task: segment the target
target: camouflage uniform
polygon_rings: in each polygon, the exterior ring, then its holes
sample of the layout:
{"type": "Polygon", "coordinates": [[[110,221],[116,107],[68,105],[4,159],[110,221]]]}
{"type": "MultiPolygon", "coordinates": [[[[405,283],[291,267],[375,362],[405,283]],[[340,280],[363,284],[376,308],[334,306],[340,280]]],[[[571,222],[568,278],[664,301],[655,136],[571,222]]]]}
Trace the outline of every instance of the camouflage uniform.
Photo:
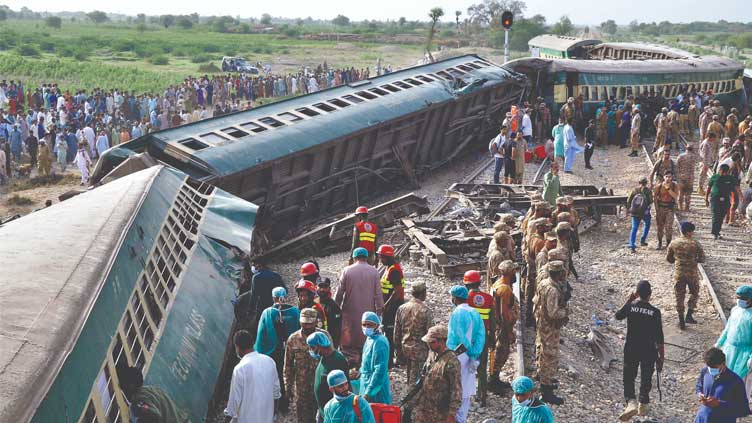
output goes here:
{"type": "Polygon", "coordinates": [[[694,137],[695,129],[697,129],[699,119],[698,110],[693,101],[689,106],[687,115],[688,123],[688,131],[690,137],[694,137]]]}
{"type": "Polygon", "coordinates": [[[726,122],[725,128],[725,135],[733,140],[737,139],[738,133],[738,123],[736,115],[732,113],[728,115],[726,122]]]}
{"type": "MultiPolygon", "coordinates": [[[[557,283],[547,277],[542,281],[535,299],[537,325],[536,342],[536,359],[539,377],[541,385],[552,385],[554,377],[558,369],[559,360],[560,330],[568,321],[568,311],[561,282],[557,283]]],[[[562,263],[556,263],[557,266],[562,266],[562,263]]]]}
{"type": "Polygon", "coordinates": [[[448,350],[440,354],[431,353],[431,357],[425,363],[426,370],[422,387],[419,393],[413,401],[415,405],[412,411],[412,423],[434,423],[445,422],[449,416],[454,417],[459,409],[462,401],[462,392],[460,363],[453,351],[448,350]]]}
{"type": "MultiPolygon", "coordinates": [[[[293,398],[296,406],[297,423],[309,423],[314,421],[318,407],[315,397],[314,385],[316,368],[320,362],[309,355],[309,348],[306,342],[307,336],[303,334],[301,329],[289,336],[286,344],[283,376],[287,394],[293,398]]],[[[316,331],[324,333],[329,337],[326,331],[316,329],[316,331]]]]}
{"type": "Polygon", "coordinates": [[[424,302],[413,297],[406,303],[399,307],[396,314],[394,331],[395,349],[401,351],[402,355],[407,362],[407,369],[408,385],[414,384],[419,376],[422,367],[425,362],[428,355],[428,346],[421,339],[432,325],[433,320],[431,311],[424,302]]]}
{"type": "Polygon", "coordinates": [[[655,140],[654,151],[658,150],[664,146],[669,128],[669,123],[667,115],[659,113],[655,118],[653,123],[656,129],[656,136],[655,140]]]}
{"type": "Polygon", "coordinates": [[[724,131],[723,126],[718,120],[714,120],[709,123],[706,133],[712,133],[716,135],[715,141],[711,144],[713,155],[713,162],[718,161],[718,154],[720,147],[720,142],[724,136],[724,131]]]}
{"type": "MultiPolygon", "coordinates": [[[[519,317],[520,310],[520,306],[515,297],[510,286],[499,279],[492,287],[495,302],[501,310],[501,316],[495,309],[494,313],[499,323],[496,328],[495,336],[496,340],[494,358],[489,374],[496,377],[507,361],[510,354],[511,344],[515,342],[515,336],[514,327],[519,317]]],[[[514,264],[510,261],[504,265],[512,268],[504,271],[514,271],[514,264]]]]}
{"type": "Polygon", "coordinates": [[[669,137],[673,143],[678,143],[679,139],[679,134],[680,118],[679,114],[676,110],[672,109],[667,115],[669,123],[669,137]]]}
{"type": "Polygon", "coordinates": [[[666,258],[668,262],[675,264],[674,273],[674,288],[676,300],[676,307],[678,315],[683,315],[685,310],[684,303],[687,287],[689,287],[690,295],[687,305],[687,309],[691,312],[695,310],[698,301],[699,287],[698,263],[702,263],[706,260],[702,247],[698,241],[682,235],[679,239],[675,240],[668,246],[666,258]]]}
{"type": "MultiPolygon", "coordinates": [[[[661,183],[655,187],[653,195],[656,207],[657,236],[659,243],[661,243],[665,234],[667,244],[670,244],[672,239],[673,233],[674,211],[675,199],[671,198],[671,201],[665,202],[661,201],[661,193],[667,190],[663,185],[663,183],[661,183]]],[[[676,190],[678,193],[678,186],[675,182],[671,182],[671,186],[670,190],[676,190]]]]}
{"type": "Polygon", "coordinates": [[[690,204],[690,200],[693,189],[696,165],[699,161],[699,156],[693,152],[685,151],[676,159],[676,179],[679,186],[679,201],[678,201],[680,209],[689,210],[690,204]]]}

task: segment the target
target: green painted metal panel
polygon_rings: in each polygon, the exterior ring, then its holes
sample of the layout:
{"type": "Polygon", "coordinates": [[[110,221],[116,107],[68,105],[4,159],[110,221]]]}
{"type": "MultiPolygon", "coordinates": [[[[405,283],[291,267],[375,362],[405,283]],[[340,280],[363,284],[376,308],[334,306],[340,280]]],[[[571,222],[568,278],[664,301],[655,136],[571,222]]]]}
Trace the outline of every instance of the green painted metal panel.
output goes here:
{"type": "Polygon", "coordinates": [[[588,73],[579,73],[579,85],[640,85],[689,83],[736,79],[738,72],[732,71],[726,71],[724,72],[692,73],[653,73],[649,74],[639,73],[630,74],[588,73]]]}

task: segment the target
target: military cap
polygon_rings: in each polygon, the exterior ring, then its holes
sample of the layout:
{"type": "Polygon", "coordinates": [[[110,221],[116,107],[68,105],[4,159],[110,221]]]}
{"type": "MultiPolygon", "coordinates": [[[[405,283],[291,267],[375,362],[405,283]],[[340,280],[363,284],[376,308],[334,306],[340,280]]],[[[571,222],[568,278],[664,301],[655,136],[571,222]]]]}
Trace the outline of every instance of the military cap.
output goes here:
{"type": "Polygon", "coordinates": [[[561,212],[563,213],[559,213],[557,218],[560,223],[563,222],[571,222],[572,215],[568,212],[561,212]]]}
{"type": "Polygon", "coordinates": [[[539,226],[550,226],[550,224],[548,218],[542,217],[537,219],[536,219],[532,222],[536,227],[539,226]]]}
{"type": "Polygon", "coordinates": [[[511,227],[513,227],[515,226],[517,222],[517,218],[515,218],[515,216],[511,214],[508,214],[502,218],[505,223],[511,227]]]}
{"type": "Polygon", "coordinates": [[[541,201],[537,203],[536,204],[536,209],[541,210],[549,210],[551,209],[551,205],[546,201],[541,201]]]}
{"type": "Polygon", "coordinates": [[[574,203],[574,199],[573,197],[569,195],[565,195],[564,198],[566,200],[567,204],[572,205],[574,203]]]}
{"type": "Polygon", "coordinates": [[[466,287],[459,285],[455,285],[450,288],[449,293],[454,297],[466,300],[468,298],[469,294],[468,290],[466,287]]]}
{"type": "Polygon", "coordinates": [[[497,233],[501,231],[505,231],[509,228],[507,224],[502,221],[500,221],[493,225],[494,232],[497,233]]]}
{"type": "Polygon", "coordinates": [[[545,240],[548,241],[557,241],[558,239],[556,234],[554,231],[550,231],[545,233],[545,240]]]}
{"type": "Polygon", "coordinates": [[[736,295],[739,297],[748,298],[752,299],[752,286],[748,285],[744,285],[739,287],[736,291],[736,295]]]}
{"type": "Polygon", "coordinates": [[[571,224],[568,222],[559,222],[556,227],[556,231],[563,230],[572,230],[571,224]]]}
{"type": "Polygon", "coordinates": [[[567,205],[567,201],[566,201],[565,197],[561,196],[556,199],[556,204],[559,205],[567,205]]]}
{"type": "Polygon", "coordinates": [[[549,261],[556,260],[563,260],[567,259],[567,250],[562,247],[558,247],[551,250],[547,252],[547,257],[549,261]]]}
{"type": "Polygon", "coordinates": [[[565,270],[564,266],[564,262],[560,260],[549,261],[548,266],[549,272],[556,272],[563,271],[565,270]]]}
{"type": "Polygon", "coordinates": [[[640,178],[639,183],[642,184],[647,184],[648,182],[648,181],[647,177],[644,177],[644,176],[640,178]]]}
{"type": "Polygon", "coordinates": [[[515,272],[517,267],[515,263],[513,261],[509,260],[505,260],[498,266],[498,270],[504,275],[511,274],[515,272]]]}
{"type": "Polygon", "coordinates": [[[534,388],[534,384],[533,380],[526,376],[521,376],[516,378],[515,378],[511,385],[514,393],[520,395],[525,394],[529,392],[534,388]]]}
{"type": "Polygon", "coordinates": [[[531,200],[534,201],[543,201],[543,197],[541,193],[537,191],[530,195],[531,200]]]}
{"type": "Polygon", "coordinates": [[[318,318],[318,313],[315,309],[311,308],[304,308],[300,313],[300,323],[316,323],[318,318]]]}
{"type": "Polygon", "coordinates": [[[448,337],[448,328],[444,325],[441,324],[430,327],[425,335],[421,339],[422,341],[427,343],[431,341],[446,340],[448,337]]]}
{"type": "Polygon", "coordinates": [[[499,231],[494,234],[493,239],[497,242],[497,246],[498,248],[498,243],[505,240],[510,238],[508,232],[504,231],[499,231]]]}
{"type": "Polygon", "coordinates": [[[423,282],[416,282],[411,285],[411,292],[414,294],[423,293],[421,292],[426,292],[427,288],[425,283],[423,282]]]}

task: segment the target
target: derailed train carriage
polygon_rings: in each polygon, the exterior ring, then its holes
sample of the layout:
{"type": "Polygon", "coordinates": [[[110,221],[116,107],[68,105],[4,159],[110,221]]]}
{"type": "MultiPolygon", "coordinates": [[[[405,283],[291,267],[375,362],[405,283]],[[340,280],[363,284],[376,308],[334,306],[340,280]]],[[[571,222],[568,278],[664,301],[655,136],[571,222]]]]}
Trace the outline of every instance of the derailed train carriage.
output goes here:
{"type": "Polygon", "coordinates": [[[94,174],[97,181],[130,154],[146,153],[153,158],[182,170],[198,180],[214,185],[260,206],[254,246],[258,250],[290,235],[290,230],[302,223],[342,211],[406,181],[415,182],[419,176],[455,158],[465,146],[480,140],[486,141],[496,133],[503,118],[503,110],[522,98],[526,85],[525,78],[475,55],[466,55],[426,65],[414,67],[345,86],[337,87],[244,111],[153,133],[121,145],[109,153],[106,165],[94,174]]]}
{"type": "Polygon", "coordinates": [[[0,226],[0,260],[3,264],[0,285],[0,421],[51,423],[121,423],[129,421],[128,408],[117,381],[117,369],[122,366],[138,366],[145,376],[145,384],[163,388],[190,422],[204,421],[217,384],[234,315],[232,304],[249,252],[257,207],[210,185],[191,179],[181,171],[158,165],[115,180],[63,202],[0,226]]]}

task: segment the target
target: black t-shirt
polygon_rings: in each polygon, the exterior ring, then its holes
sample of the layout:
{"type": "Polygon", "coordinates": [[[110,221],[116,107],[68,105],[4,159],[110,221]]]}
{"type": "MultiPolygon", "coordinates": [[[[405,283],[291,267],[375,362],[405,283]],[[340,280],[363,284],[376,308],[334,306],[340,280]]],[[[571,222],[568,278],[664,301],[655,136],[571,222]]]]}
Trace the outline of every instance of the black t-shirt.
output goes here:
{"type": "Polygon", "coordinates": [[[626,303],[615,315],[616,319],[620,320],[627,319],[627,335],[623,354],[635,357],[646,358],[657,358],[657,346],[664,343],[664,338],[661,320],[661,312],[649,303],[639,300],[639,301],[626,303]]]}
{"type": "Polygon", "coordinates": [[[516,158],[513,156],[513,152],[512,149],[517,148],[517,144],[516,141],[512,140],[507,140],[502,146],[504,153],[505,159],[508,160],[512,161],[516,158]]]}

